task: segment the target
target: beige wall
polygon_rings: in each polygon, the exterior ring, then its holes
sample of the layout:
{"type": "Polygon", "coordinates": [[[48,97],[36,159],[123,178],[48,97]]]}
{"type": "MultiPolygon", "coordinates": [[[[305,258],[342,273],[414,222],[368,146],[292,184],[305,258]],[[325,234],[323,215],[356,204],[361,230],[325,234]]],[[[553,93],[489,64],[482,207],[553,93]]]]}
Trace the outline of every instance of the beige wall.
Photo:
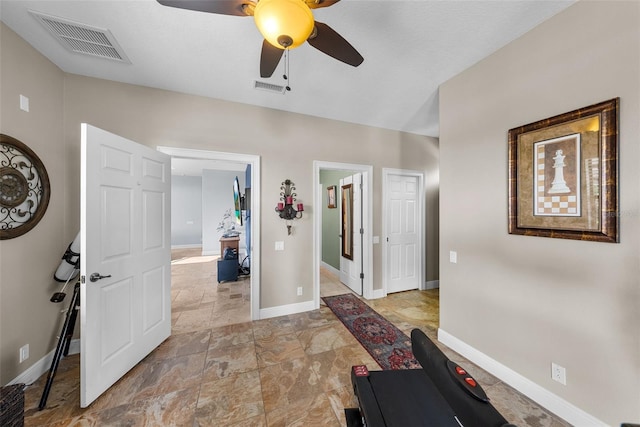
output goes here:
{"type": "MultiPolygon", "coordinates": [[[[2,98],[3,114],[2,131],[23,140],[38,152],[53,175],[55,189],[45,221],[56,221],[46,233],[37,229],[20,238],[0,243],[2,252],[2,323],[1,352],[3,361],[1,383],[9,382],[28,367],[16,363],[20,342],[30,342],[32,347],[31,361],[37,361],[55,346],[54,335],[59,330],[57,308],[47,300],[54,289],[50,279],[64,250],[79,229],[79,189],[80,123],[85,122],[152,147],[167,146],[260,155],[262,163],[262,231],[260,308],[267,308],[306,301],[312,299],[313,273],[313,160],[366,164],[374,166],[373,235],[381,234],[381,179],[383,167],[424,170],[429,184],[438,180],[438,145],[436,139],[239,104],[62,73],[3,25],[2,30],[2,98]],[[293,236],[287,236],[285,224],[272,210],[278,200],[280,183],[288,178],[295,182],[299,201],[305,204],[305,218],[295,221],[293,236]],[[33,111],[30,122],[14,122],[4,110],[17,110],[17,88],[24,84],[33,93],[31,86],[37,81],[39,89],[36,95],[49,105],[40,118],[33,111]],[[38,331],[10,330],[10,324],[31,326],[38,331]],[[273,243],[278,240],[285,240],[285,252],[275,252],[273,243]],[[36,266],[23,256],[34,251],[39,255],[36,266]],[[22,70],[38,70],[32,79],[22,70]],[[296,297],[297,286],[303,286],[303,297],[296,297]],[[33,300],[41,301],[38,309],[31,311],[33,300]],[[20,299],[5,303],[5,295],[20,299]],[[26,286],[30,291],[29,295],[24,294],[26,286]]],[[[437,280],[437,205],[431,204],[427,211],[427,280],[437,280]]],[[[374,288],[381,289],[381,245],[373,245],[374,288]]],[[[426,198],[437,203],[437,186],[430,186],[426,198]]],[[[39,105],[33,95],[32,105],[39,105]]]]}
{"type": "Polygon", "coordinates": [[[441,329],[609,425],[640,421],[640,173],[640,124],[640,2],[602,2],[586,1],[577,3],[443,85],[440,91],[441,141],[441,228],[440,263],[441,329]],[[620,97],[620,244],[612,244],[509,235],[507,231],[507,131],[512,128],[616,97],[620,97]],[[550,379],[551,361],[567,368],[566,387],[550,379]],[[450,249],[458,251],[458,264],[447,262],[450,249]]]}
{"type": "MultiPolygon", "coordinates": [[[[60,330],[62,318],[60,311],[64,306],[48,302],[51,294],[60,289],[53,279],[53,275],[67,246],[75,236],[67,232],[66,227],[69,206],[65,203],[66,193],[65,176],[68,164],[64,151],[63,124],[63,85],[64,75],[60,70],[34,50],[5,25],[0,24],[1,59],[0,64],[0,132],[16,138],[31,148],[43,162],[49,176],[51,188],[51,199],[45,215],[35,228],[22,236],[0,242],[0,384],[5,384],[48,352],[55,346],[55,336],[60,330]],[[17,364],[19,348],[26,344],[30,344],[30,358],[21,364],[17,364]],[[19,109],[19,94],[29,97],[31,111],[25,112],[19,109]]],[[[68,289],[65,305],[71,300],[72,289],[68,289]]]]}
{"type": "MultiPolygon", "coordinates": [[[[381,234],[381,176],[383,167],[414,169],[437,174],[437,140],[427,137],[351,124],[261,108],[67,74],[65,82],[65,129],[70,158],[77,158],[80,138],[79,123],[86,122],[149,146],[168,146],[261,155],[262,211],[262,265],[260,307],[267,308],[307,301],[313,294],[313,231],[312,227],[313,201],[313,160],[374,165],[373,235],[381,234]],[[280,183],[287,178],[295,182],[299,201],[305,204],[305,216],[293,223],[293,234],[289,237],[284,223],[272,210],[279,199],[280,183]],[[285,252],[274,252],[274,241],[285,240],[285,252]],[[297,286],[303,286],[303,297],[296,296],[297,286]]],[[[381,245],[374,245],[374,290],[382,287],[380,263],[381,245]]],[[[78,192],[71,188],[69,206],[78,206],[78,192]]],[[[73,176],[69,185],[79,188],[78,177],[73,176]]],[[[430,247],[437,248],[437,240],[430,239],[430,247]]],[[[429,229],[428,236],[437,234],[429,229]]],[[[79,170],[71,168],[77,176],[79,170]]],[[[432,213],[438,214],[434,205],[432,213]]],[[[430,254],[437,257],[435,249],[430,254]]],[[[435,258],[431,265],[437,265],[435,258]]]]}

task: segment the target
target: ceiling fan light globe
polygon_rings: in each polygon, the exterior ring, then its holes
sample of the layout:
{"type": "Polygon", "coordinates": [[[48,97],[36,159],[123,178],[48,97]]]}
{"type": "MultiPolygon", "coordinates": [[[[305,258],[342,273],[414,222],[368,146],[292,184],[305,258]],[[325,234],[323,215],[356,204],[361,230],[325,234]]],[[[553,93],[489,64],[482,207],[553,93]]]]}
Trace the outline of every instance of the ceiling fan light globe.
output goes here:
{"type": "Polygon", "coordinates": [[[301,0],[259,0],[255,8],[254,19],[257,27],[267,42],[280,49],[297,47],[304,43],[312,33],[314,26],[314,20],[312,12],[306,4],[301,0]],[[286,46],[281,43],[282,40],[291,41],[290,45],[286,46]]]}

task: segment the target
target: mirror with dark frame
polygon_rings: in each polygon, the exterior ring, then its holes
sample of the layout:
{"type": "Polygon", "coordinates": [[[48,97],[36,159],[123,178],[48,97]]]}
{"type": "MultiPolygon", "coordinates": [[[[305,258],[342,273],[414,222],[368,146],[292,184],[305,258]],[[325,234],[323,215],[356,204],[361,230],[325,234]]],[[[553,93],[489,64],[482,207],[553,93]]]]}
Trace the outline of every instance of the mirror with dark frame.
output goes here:
{"type": "Polygon", "coordinates": [[[353,259],[353,199],[352,184],[348,184],[341,187],[342,231],[342,256],[349,259],[353,259]]]}

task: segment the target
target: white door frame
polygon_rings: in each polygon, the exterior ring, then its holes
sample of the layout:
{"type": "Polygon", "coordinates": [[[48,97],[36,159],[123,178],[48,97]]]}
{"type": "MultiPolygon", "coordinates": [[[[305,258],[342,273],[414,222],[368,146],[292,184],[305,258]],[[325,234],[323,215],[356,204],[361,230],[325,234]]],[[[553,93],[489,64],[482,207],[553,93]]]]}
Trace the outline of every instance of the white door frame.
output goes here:
{"type": "Polygon", "coordinates": [[[247,248],[247,252],[251,254],[250,263],[251,272],[250,281],[251,319],[256,320],[260,319],[260,303],[259,299],[260,291],[260,263],[261,259],[260,252],[260,227],[261,223],[260,216],[260,201],[261,187],[260,156],[256,155],[222,152],[161,146],[157,146],[157,150],[175,157],[214,160],[219,160],[245,163],[251,165],[251,248],[247,248]]]}
{"type": "Polygon", "coordinates": [[[367,165],[321,161],[313,160],[313,198],[316,207],[313,211],[313,237],[314,241],[313,252],[314,284],[314,305],[317,310],[320,306],[320,271],[322,251],[321,249],[322,237],[322,212],[323,194],[320,190],[321,186],[320,181],[320,170],[343,170],[355,172],[366,172],[366,182],[363,182],[363,189],[367,194],[362,196],[368,200],[367,213],[363,225],[364,229],[363,244],[363,257],[367,257],[367,266],[364,272],[363,291],[363,297],[367,299],[374,299],[373,284],[373,255],[372,238],[373,216],[372,208],[373,200],[373,166],[367,165]]]}
{"type": "Polygon", "coordinates": [[[426,247],[426,241],[424,232],[425,226],[425,193],[424,195],[425,181],[424,172],[415,170],[411,170],[387,168],[382,168],[382,202],[383,206],[382,213],[382,236],[383,240],[382,257],[382,286],[383,296],[387,296],[388,287],[387,268],[388,247],[387,242],[388,231],[387,228],[388,211],[389,207],[386,203],[388,195],[388,179],[389,175],[394,175],[415,176],[418,180],[418,188],[419,224],[420,228],[419,233],[421,253],[420,268],[419,289],[422,290],[426,289],[425,285],[426,247]]]}

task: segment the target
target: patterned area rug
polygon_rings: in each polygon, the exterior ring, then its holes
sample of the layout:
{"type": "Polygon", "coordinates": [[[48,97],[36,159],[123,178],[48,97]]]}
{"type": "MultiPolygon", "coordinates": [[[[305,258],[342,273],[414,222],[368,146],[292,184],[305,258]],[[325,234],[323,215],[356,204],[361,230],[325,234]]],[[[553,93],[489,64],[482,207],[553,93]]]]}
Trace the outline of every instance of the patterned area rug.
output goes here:
{"type": "Polygon", "coordinates": [[[403,369],[417,369],[421,367],[415,358],[411,350],[411,343],[410,338],[374,310],[352,294],[335,295],[322,298],[328,306],[384,370],[403,369]]]}

